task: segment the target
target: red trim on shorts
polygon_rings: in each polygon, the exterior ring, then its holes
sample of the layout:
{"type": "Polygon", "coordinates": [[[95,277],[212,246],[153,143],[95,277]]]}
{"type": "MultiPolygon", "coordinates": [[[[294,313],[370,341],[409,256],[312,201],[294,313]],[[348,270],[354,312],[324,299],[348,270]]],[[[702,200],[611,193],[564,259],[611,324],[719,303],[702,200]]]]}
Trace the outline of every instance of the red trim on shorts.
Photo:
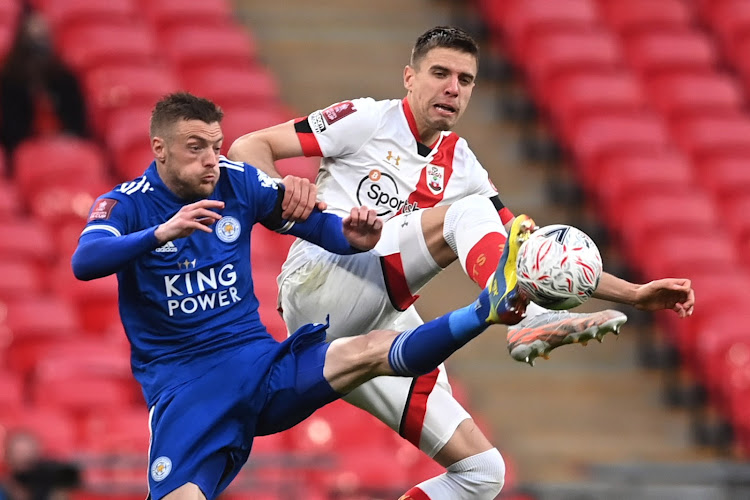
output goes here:
{"type": "Polygon", "coordinates": [[[508,208],[504,207],[498,211],[499,217],[500,215],[501,222],[505,225],[515,217],[513,213],[508,209],[508,208]]]}
{"type": "Polygon", "coordinates": [[[495,272],[501,256],[507,237],[499,232],[493,232],[486,235],[479,240],[469,251],[465,262],[465,266],[467,274],[471,280],[478,284],[480,288],[484,288],[490,277],[495,272]]]}
{"type": "MultiPolygon", "coordinates": [[[[313,132],[297,132],[297,135],[303,150],[303,154],[308,157],[321,157],[323,156],[318,142],[313,132]]],[[[307,117],[295,119],[295,123],[307,120],[307,117]]]]}
{"type": "Polygon", "coordinates": [[[431,500],[429,496],[422,490],[415,486],[413,487],[398,499],[400,500],[431,500]]]}
{"type": "Polygon", "coordinates": [[[410,442],[418,448],[420,441],[422,429],[427,407],[427,401],[436,383],[440,369],[436,369],[431,372],[422,376],[415,378],[411,388],[405,411],[400,428],[400,435],[410,442]]]}
{"type": "Polygon", "coordinates": [[[404,311],[418,299],[420,295],[412,295],[405,276],[402,259],[400,253],[396,253],[381,257],[381,263],[386,289],[390,300],[393,306],[399,311],[404,311]]]}

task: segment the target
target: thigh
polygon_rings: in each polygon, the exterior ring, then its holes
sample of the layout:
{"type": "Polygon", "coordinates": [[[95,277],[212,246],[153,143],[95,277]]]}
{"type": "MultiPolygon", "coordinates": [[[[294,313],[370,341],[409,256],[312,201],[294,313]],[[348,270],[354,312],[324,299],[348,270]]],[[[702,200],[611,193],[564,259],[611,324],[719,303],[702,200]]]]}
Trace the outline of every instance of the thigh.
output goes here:
{"type": "Polygon", "coordinates": [[[325,340],[326,326],[319,324],[309,324],[303,326],[284,342],[282,353],[273,365],[268,379],[267,398],[258,416],[256,431],[256,435],[267,435],[288,429],[310,416],[317,409],[341,397],[331,386],[324,376],[325,355],[330,346],[325,340]]]}
{"type": "Polygon", "coordinates": [[[247,460],[252,442],[252,431],[254,424],[253,412],[247,403],[248,398],[243,392],[246,386],[240,372],[231,373],[223,369],[215,369],[190,382],[163,394],[151,408],[149,414],[149,427],[151,431],[151,440],[149,452],[149,488],[152,500],[157,500],[187,483],[195,483],[209,500],[215,498],[233,479],[247,460]]]}
{"type": "Polygon", "coordinates": [[[378,324],[394,320],[399,313],[391,304],[386,291],[379,256],[369,252],[348,256],[333,255],[322,250],[312,255],[308,262],[288,275],[279,285],[279,300],[283,316],[290,333],[308,323],[329,321],[328,335],[329,339],[361,334],[378,328],[378,324]]]}

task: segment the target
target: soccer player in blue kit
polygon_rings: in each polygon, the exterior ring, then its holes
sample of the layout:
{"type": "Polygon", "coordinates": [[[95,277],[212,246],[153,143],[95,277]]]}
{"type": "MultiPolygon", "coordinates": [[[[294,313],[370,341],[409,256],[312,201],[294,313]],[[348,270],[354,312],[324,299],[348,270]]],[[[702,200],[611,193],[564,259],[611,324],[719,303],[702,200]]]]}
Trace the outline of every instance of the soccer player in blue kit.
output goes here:
{"type": "MultiPolygon", "coordinates": [[[[354,208],[346,219],[314,210],[304,222],[291,223],[281,217],[284,186],[248,164],[230,161],[219,154],[223,138],[221,127],[222,112],[211,101],[181,92],[166,96],[156,104],[151,119],[150,134],[155,160],[141,177],[121,185],[95,200],[72,261],[73,271],[83,281],[117,273],[121,318],[131,345],[131,364],[150,411],[149,490],[151,499],[214,499],[225,489],[249,457],[254,436],[281,432],[308,417],[312,412],[378,375],[415,376],[430,372],[447,357],[492,324],[514,324],[522,319],[527,302],[516,293],[515,260],[519,246],[534,226],[526,216],[517,217],[493,280],[474,303],[406,332],[378,330],[325,343],[326,324],[306,324],[282,343],[273,339],[259,319],[250,266],[250,230],[257,221],[271,229],[307,239],[334,253],[354,254],[372,249],[379,240],[382,224],[372,209],[354,208]]],[[[299,178],[284,178],[284,182],[300,184],[299,178]]]]}

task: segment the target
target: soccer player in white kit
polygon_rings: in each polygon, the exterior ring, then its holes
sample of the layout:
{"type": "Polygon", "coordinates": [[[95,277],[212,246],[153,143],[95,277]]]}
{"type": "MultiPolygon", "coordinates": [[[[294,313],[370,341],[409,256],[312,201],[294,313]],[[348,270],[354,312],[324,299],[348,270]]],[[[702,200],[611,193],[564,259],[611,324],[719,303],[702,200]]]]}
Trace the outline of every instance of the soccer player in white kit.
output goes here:
{"type": "MultiPolygon", "coordinates": [[[[324,321],[330,314],[330,339],[379,328],[410,329],[423,323],[413,306],[420,288],[457,258],[470,279],[484,288],[497,266],[514,215],[502,204],[493,183],[464,140],[451,131],[468,104],[477,74],[478,45],[458,28],[436,27],[419,36],[404,72],[405,99],[377,101],[369,98],[346,100],[302,118],[242,136],[230,147],[229,158],[249,163],[277,178],[274,160],[304,155],[323,157],[316,181],[319,206],[344,217],[352,207],[363,205],[374,208],[385,222],[381,240],[372,252],[340,257],[300,240],[294,242],[279,277],[279,304],[289,332],[310,321],[324,321]]],[[[353,390],[344,399],[373,414],[448,470],[410,489],[402,498],[439,500],[494,499],[502,488],[505,470],[503,458],[452,395],[443,365],[436,370],[418,378],[379,377],[353,390]]],[[[549,311],[530,303],[525,320],[508,330],[509,351],[516,360],[530,362],[560,345],[600,337],[619,328],[626,320],[625,314],[612,310],[589,314],[549,311]]],[[[672,309],[682,317],[691,315],[694,299],[689,279],[662,279],[638,286],[605,273],[594,296],[647,310],[672,309]]],[[[304,219],[315,204],[316,186],[298,180],[286,182],[285,217],[304,219]]]]}

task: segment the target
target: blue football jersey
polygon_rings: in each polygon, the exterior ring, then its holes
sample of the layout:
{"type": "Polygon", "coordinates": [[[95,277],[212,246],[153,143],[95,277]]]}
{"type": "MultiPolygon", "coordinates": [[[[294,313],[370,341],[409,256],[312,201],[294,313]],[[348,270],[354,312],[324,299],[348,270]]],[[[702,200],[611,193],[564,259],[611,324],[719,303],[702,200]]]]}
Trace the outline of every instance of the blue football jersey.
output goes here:
{"type": "MultiPolygon", "coordinates": [[[[210,199],[223,201],[222,218],[212,226],[213,233],[196,231],[188,237],[171,241],[133,260],[118,272],[120,316],[132,348],[131,362],[134,375],[141,384],[147,401],[150,406],[160,391],[194,378],[232,354],[232,347],[254,341],[259,363],[248,368],[261,370],[270,363],[279,344],[270,335],[260,320],[250,267],[251,229],[254,224],[269,217],[277,206],[280,188],[269,176],[247,164],[230,161],[222,156],[219,163],[221,169],[220,178],[210,199]]],[[[153,162],[143,176],[121,185],[99,198],[92,209],[84,234],[93,231],[106,231],[119,236],[158,226],[171,218],[187,202],[177,197],[162,181],[153,162]]]]}

